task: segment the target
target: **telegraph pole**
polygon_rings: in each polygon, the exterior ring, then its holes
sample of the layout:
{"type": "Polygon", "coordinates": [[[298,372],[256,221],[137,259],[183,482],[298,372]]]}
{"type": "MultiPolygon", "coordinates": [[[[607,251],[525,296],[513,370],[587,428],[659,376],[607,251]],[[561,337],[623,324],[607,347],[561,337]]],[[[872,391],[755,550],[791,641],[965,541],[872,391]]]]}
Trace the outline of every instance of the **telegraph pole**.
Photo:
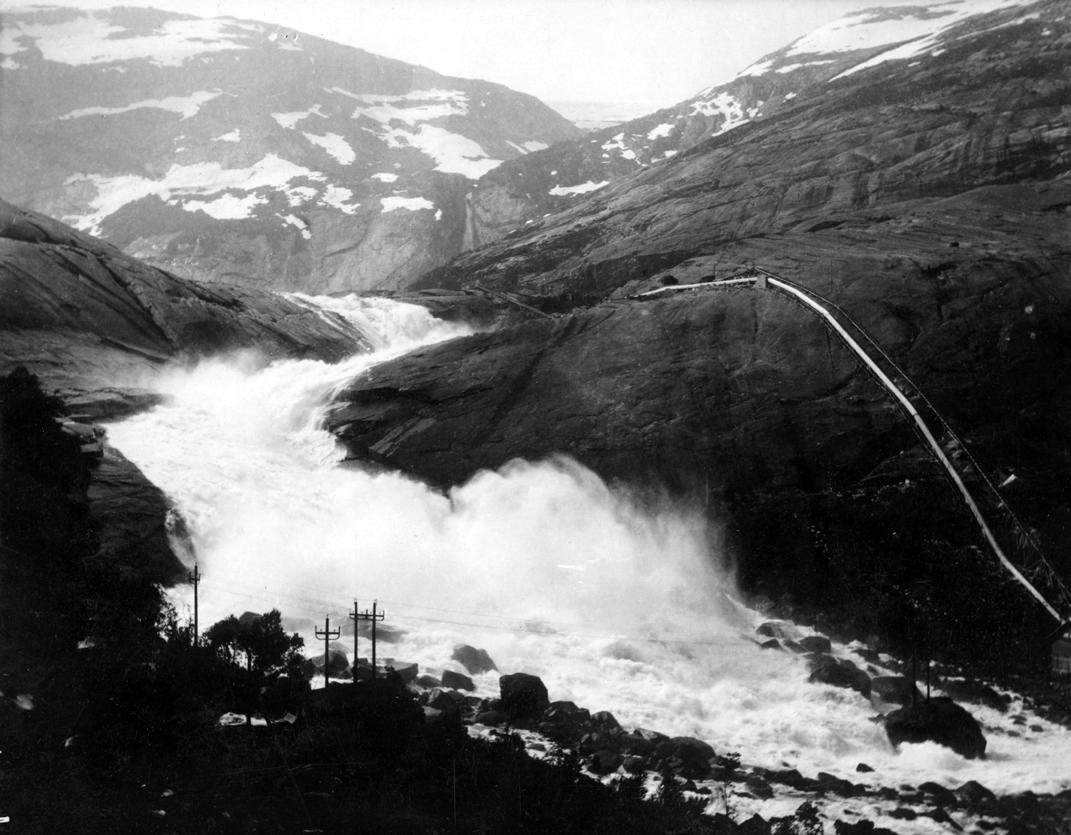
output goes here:
{"type": "Polygon", "coordinates": [[[331,631],[329,616],[325,616],[325,626],[322,632],[319,628],[315,628],[315,637],[324,639],[324,667],[325,689],[328,683],[329,641],[333,639],[338,639],[341,635],[341,626],[331,631]]]}
{"type": "Polygon", "coordinates": [[[198,587],[201,578],[199,572],[199,565],[195,563],[194,571],[188,573],[188,582],[192,583],[194,595],[193,643],[196,647],[199,637],[198,600],[198,587]]]}
{"type": "Polygon", "coordinates": [[[372,642],[372,654],[371,658],[372,672],[372,678],[376,679],[376,624],[385,618],[385,612],[377,611],[378,601],[374,601],[371,613],[367,609],[363,612],[359,612],[356,599],[354,602],[354,610],[350,613],[350,617],[355,621],[354,648],[355,655],[354,660],[355,666],[357,657],[356,653],[358,621],[370,621],[372,632],[371,638],[372,642]]]}

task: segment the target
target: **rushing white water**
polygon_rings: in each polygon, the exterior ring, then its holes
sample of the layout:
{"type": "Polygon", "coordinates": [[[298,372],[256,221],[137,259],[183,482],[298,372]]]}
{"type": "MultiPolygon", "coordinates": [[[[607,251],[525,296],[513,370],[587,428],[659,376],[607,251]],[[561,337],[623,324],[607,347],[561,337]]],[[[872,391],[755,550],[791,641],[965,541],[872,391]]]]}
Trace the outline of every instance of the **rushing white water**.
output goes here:
{"type": "MultiPolygon", "coordinates": [[[[721,751],[740,751],[746,764],[796,768],[810,777],[822,769],[859,782],[887,785],[937,780],[953,788],[972,778],[998,791],[1057,790],[1071,786],[1069,732],[1026,713],[1023,726],[996,711],[971,706],[989,736],[990,759],[973,763],[935,745],[889,746],[870,702],[850,691],[807,683],[806,665],[793,655],[760,650],[752,636],[762,616],[732,601],[732,586],[719,560],[717,539],[699,513],[667,503],[642,508],[573,461],[514,462],[496,472],[484,472],[445,495],[397,474],[340,468],[334,440],[316,425],[331,391],[372,365],[415,346],[467,332],[433,319],[419,307],[353,297],[345,300],[302,299],[350,316],[372,334],[377,351],[333,366],[315,361],[284,361],[265,367],[249,356],[214,360],[162,375],[155,385],[168,397],[167,404],[109,427],[110,440],[171,497],[187,521],[203,575],[200,603],[202,625],[233,613],[277,607],[310,640],[313,624],[343,623],[355,597],[363,609],[377,598],[392,628],[406,631],[400,642],[382,646],[380,652],[433,673],[460,668],[449,659],[455,642],[485,647],[503,672],[526,671],[542,676],[553,699],[570,699],[592,710],[609,709],[624,725],[704,738],[721,751]],[[854,772],[860,760],[876,769],[867,776],[854,772]]],[[[497,694],[497,673],[476,676],[480,694],[497,694]]],[[[765,814],[789,813],[795,807],[740,800],[765,814]]]]}

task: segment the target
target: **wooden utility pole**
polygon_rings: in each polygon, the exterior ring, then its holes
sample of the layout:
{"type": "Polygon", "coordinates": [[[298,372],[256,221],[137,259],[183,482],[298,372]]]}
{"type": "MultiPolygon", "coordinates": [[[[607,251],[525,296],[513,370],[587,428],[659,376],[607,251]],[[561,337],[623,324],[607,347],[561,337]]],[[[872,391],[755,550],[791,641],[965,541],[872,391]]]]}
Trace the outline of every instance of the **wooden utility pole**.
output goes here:
{"type": "Polygon", "coordinates": [[[357,656],[357,632],[360,621],[371,621],[372,654],[371,658],[372,678],[376,679],[376,624],[385,618],[385,612],[377,611],[378,601],[374,601],[371,613],[367,610],[360,612],[354,599],[354,610],[349,615],[355,621],[354,630],[354,664],[356,670],[357,656]]]}
{"type": "Polygon", "coordinates": [[[192,583],[194,595],[193,636],[193,643],[196,647],[199,637],[198,589],[199,583],[201,578],[199,572],[199,566],[195,563],[194,571],[188,573],[188,582],[192,583]]]}
{"type": "Polygon", "coordinates": [[[324,652],[324,668],[325,688],[329,680],[328,675],[329,653],[329,642],[333,639],[338,639],[341,635],[341,626],[331,631],[329,616],[325,616],[325,626],[323,630],[315,627],[315,634],[317,638],[323,638],[325,647],[324,652]]]}

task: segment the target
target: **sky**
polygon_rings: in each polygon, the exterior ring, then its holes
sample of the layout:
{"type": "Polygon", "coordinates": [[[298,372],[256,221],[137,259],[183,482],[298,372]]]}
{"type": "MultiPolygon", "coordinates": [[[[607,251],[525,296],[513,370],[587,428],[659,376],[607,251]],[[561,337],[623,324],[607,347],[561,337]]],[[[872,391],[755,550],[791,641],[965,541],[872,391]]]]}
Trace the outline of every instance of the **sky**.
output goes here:
{"type": "MultiPolygon", "coordinates": [[[[115,5],[148,6],[209,17],[225,15],[268,22],[412,63],[421,64],[443,74],[490,80],[536,96],[546,102],[630,102],[647,105],[636,113],[684,100],[706,87],[729,80],[756,59],[849,12],[873,6],[919,4],[922,0],[304,0],[52,0],[52,4],[99,8],[115,5]]],[[[0,9],[16,5],[15,0],[0,0],[0,9]]]]}

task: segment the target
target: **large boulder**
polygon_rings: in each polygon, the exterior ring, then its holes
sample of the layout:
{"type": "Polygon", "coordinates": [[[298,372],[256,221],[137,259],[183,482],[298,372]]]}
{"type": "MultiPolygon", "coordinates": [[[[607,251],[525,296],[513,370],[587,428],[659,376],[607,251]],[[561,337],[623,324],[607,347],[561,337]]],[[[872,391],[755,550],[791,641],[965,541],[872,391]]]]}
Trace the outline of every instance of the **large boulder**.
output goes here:
{"type": "Polygon", "coordinates": [[[554,701],[546,710],[539,725],[539,730],[552,739],[565,744],[575,745],[582,735],[591,729],[591,714],[587,709],[579,707],[572,701],[554,701]]]}
{"type": "Polygon", "coordinates": [[[886,733],[894,746],[905,742],[916,743],[931,741],[952,749],[967,759],[984,758],[987,742],[979,724],[969,712],[948,698],[937,697],[894,711],[885,718],[886,733]]]}
{"type": "Polygon", "coordinates": [[[475,690],[475,685],[470,677],[458,672],[450,670],[444,670],[442,677],[442,687],[457,690],[471,691],[475,690]]]}
{"type": "Polygon", "coordinates": [[[867,673],[859,668],[850,660],[837,658],[826,654],[815,654],[808,657],[810,669],[809,681],[816,683],[821,683],[853,690],[868,698],[871,694],[871,680],[867,673]]]}
{"type": "Polygon", "coordinates": [[[550,705],[547,688],[538,676],[521,672],[502,676],[499,678],[502,708],[513,721],[527,721],[539,718],[550,705]]]}
{"type": "Polygon", "coordinates": [[[660,769],[667,768],[687,778],[694,779],[702,779],[709,775],[711,770],[710,761],[716,756],[712,746],[698,739],[687,737],[675,737],[659,742],[655,747],[654,758],[660,769]]]}
{"type": "Polygon", "coordinates": [[[904,676],[894,675],[874,676],[871,680],[872,697],[880,698],[882,702],[903,705],[914,704],[924,699],[914,681],[904,676]]]}
{"type": "Polygon", "coordinates": [[[823,635],[819,635],[815,634],[802,637],[797,642],[807,653],[830,653],[832,649],[832,645],[830,639],[823,635]]]}
{"type": "Polygon", "coordinates": [[[497,670],[497,666],[486,651],[481,648],[475,648],[466,644],[460,644],[455,646],[451,657],[465,668],[470,674],[474,675],[497,670]]]}
{"type": "MultiPolygon", "coordinates": [[[[336,647],[330,647],[326,657],[327,672],[329,676],[341,676],[351,671],[351,666],[347,654],[343,649],[336,647]]],[[[325,653],[321,651],[310,656],[303,665],[303,670],[307,676],[316,675],[323,675],[325,664],[325,653]]]]}

